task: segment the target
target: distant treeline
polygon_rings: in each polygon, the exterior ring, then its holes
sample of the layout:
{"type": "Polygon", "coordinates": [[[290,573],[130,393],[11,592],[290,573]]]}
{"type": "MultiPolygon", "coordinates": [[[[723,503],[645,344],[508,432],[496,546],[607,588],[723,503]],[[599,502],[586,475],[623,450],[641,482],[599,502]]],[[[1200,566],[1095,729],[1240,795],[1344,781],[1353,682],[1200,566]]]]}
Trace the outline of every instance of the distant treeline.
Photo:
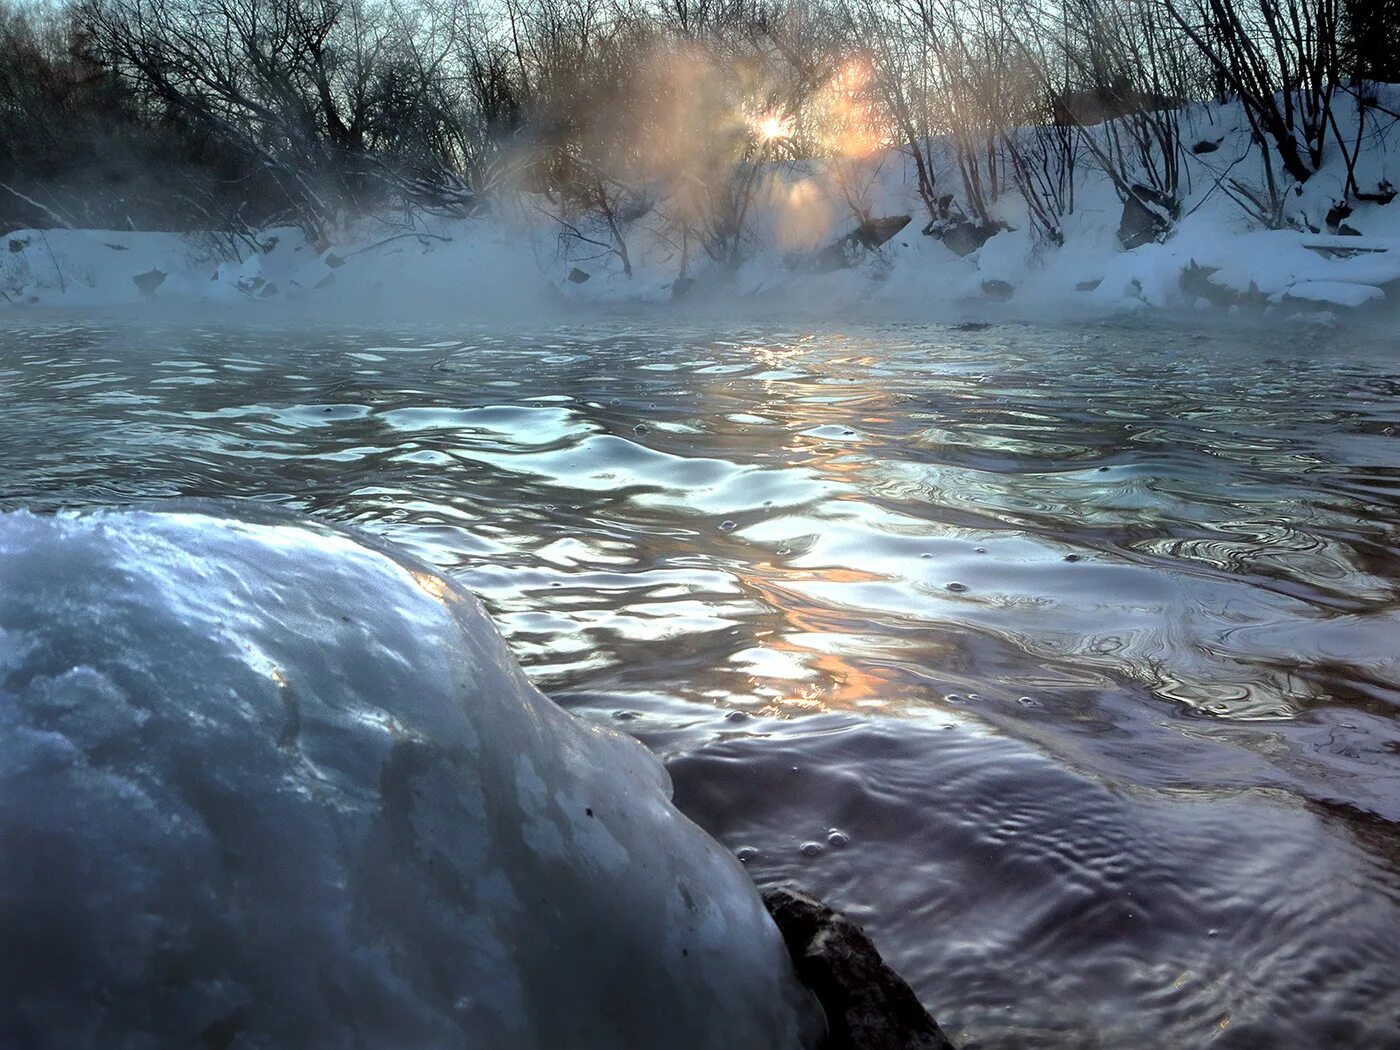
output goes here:
{"type": "Polygon", "coordinates": [[[1186,101],[1238,101],[1261,149],[1263,170],[1229,189],[1263,223],[1281,222],[1283,193],[1315,171],[1328,150],[1357,151],[1359,130],[1335,118],[1339,96],[1377,105],[1366,84],[1400,80],[1400,0],[559,0],[83,0],[58,7],[8,6],[0,0],[0,231],[27,224],[242,231],[277,222],[297,223],[315,235],[345,217],[395,207],[471,215],[510,193],[537,201],[575,234],[625,258],[628,217],[666,203],[685,251],[736,258],[757,173],[771,160],[865,155],[893,147],[906,150],[930,223],[991,224],[998,197],[1012,187],[1024,196],[1037,231],[1053,242],[1072,199],[1076,162],[1100,165],[1122,194],[1168,214],[1179,203],[1180,109],[1186,101]],[[937,135],[954,144],[956,175],[935,170],[927,143],[937,135]],[[1113,134],[1083,135],[1082,128],[1118,116],[1113,134]]]}

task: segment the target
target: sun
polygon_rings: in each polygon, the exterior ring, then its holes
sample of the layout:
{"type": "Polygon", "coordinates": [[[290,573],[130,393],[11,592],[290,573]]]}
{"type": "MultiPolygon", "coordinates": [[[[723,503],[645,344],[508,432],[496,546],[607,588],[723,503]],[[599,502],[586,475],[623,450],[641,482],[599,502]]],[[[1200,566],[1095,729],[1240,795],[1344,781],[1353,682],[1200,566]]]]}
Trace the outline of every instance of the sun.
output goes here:
{"type": "Polygon", "coordinates": [[[751,128],[756,138],[763,143],[770,143],[775,141],[787,139],[792,137],[795,125],[793,117],[775,111],[759,115],[751,120],[751,128]]]}

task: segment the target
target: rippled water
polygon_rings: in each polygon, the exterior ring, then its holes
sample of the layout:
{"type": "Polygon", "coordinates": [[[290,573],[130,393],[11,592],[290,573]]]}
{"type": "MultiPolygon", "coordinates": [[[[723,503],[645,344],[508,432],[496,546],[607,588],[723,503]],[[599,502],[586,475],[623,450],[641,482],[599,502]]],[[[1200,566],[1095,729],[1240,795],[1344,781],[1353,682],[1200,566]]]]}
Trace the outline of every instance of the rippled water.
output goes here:
{"type": "Polygon", "coordinates": [[[1395,341],[1314,333],[1038,327],[679,331],[620,321],[542,330],[267,328],[0,319],[0,506],[52,507],[176,496],[235,496],[283,503],[392,537],[480,593],[535,681],[569,707],[636,733],[669,759],[679,804],[744,857],[759,882],[791,878],[855,914],[965,1047],[1400,1047],[1400,370],[1395,341]]]}

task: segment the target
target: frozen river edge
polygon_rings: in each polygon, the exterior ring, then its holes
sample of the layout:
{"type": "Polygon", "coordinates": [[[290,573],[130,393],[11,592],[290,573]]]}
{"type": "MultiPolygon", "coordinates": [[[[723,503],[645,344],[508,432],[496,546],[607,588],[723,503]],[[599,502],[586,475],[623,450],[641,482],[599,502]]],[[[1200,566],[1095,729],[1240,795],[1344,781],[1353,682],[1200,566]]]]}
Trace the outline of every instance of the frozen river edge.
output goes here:
{"type": "Polygon", "coordinates": [[[665,771],[638,743],[567,714],[530,686],[476,600],[433,571],[375,542],[279,513],[200,504],[148,510],[0,516],[0,638],[4,642],[0,830],[0,897],[7,914],[27,917],[4,925],[5,957],[29,962],[2,970],[7,1009],[0,1040],[19,1045],[128,1046],[332,1043],[492,1047],[813,1046],[821,1024],[753,885],[735,858],[672,807],[665,771]]]}

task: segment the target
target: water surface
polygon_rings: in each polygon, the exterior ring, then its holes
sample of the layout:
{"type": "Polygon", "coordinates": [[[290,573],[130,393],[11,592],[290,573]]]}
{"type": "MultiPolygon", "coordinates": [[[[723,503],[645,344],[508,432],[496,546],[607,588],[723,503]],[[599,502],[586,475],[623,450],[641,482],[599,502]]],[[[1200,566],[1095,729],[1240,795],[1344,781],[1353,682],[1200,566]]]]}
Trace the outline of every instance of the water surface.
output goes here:
{"type": "Polygon", "coordinates": [[[565,329],[261,327],[7,318],[0,320],[0,506],[48,508],[188,496],[241,497],[285,504],[392,538],[480,593],[537,684],[580,713],[635,733],[668,758],[680,805],[741,855],[758,881],[792,880],[851,910],[964,1047],[1400,1047],[1400,507],[1400,370],[1393,342],[1319,332],[1176,331],[1128,326],[686,330],[616,320],[565,329]]]}

